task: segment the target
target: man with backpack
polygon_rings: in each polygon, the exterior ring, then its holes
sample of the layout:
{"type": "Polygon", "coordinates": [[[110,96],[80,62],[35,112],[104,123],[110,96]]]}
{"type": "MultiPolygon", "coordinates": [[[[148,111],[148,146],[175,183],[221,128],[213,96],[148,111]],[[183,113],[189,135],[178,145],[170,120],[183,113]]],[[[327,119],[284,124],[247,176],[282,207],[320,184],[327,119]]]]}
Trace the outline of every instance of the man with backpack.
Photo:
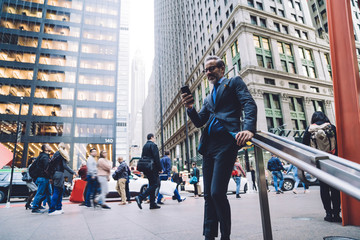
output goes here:
{"type": "Polygon", "coordinates": [[[38,189],[33,202],[33,206],[32,213],[35,214],[44,212],[40,210],[42,198],[46,198],[47,202],[50,203],[50,201],[49,177],[45,170],[47,169],[49,164],[50,158],[51,147],[47,144],[45,144],[41,147],[42,151],[35,161],[32,165],[31,169],[35,169],[33,171],[29,170],[32,178],[36,179],[35,183],[37,184],[38,188],[38,189]]]}
{"type": "Polygon", "coordinates": [[[122,157],[119,157],[118,159],[119,165],[117,169],[113,175],[114,180],[117,180],[116,189],[119,194],[121,198],[121,203],[118,205],[126,205],[126,199],[127,201],[126,192],[126,182],[128,178],[128,167],[126,163],[122,157]]]}
{"type": "Polygon", "coordinates": [[[281,171],[285,169],[279,159],[274,155],[272,155],[272,158],[268,161],[268,165],[267,166],[268,170],[272,172],[273,177],[274,181],[274,186],[277,194],[283,193],[282,188],[284,180],[283,175],[281,171]],[[277,181],[279,177],[280,181],[279,187],[278,189],[278,185],[277,181]]]}

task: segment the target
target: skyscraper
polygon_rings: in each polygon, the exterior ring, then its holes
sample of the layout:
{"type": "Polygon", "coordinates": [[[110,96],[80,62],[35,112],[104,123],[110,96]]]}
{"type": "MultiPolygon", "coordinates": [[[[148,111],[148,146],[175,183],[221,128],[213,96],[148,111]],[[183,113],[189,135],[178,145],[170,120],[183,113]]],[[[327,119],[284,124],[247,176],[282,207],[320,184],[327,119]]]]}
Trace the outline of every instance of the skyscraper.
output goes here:
{"type": "MultiPolygon", "coordinates": [[[[309,13],[309,9],[306,1],[294,0],[213,0],[178,2],[166,0],[155,0],[155,76],[157,87],[160,79],[163,87],[163,107],[165,148],[171,150],[171,157],[175,157],[176,144],[180,146],[182,160],[185,156],[184,109],[181,104],[179,87],[184,83],[189,86],[195,99],[195,106],[197,110],[201,108],[205,97],[212,89],[203,73],[205,58],[210,55],[217,55],[223,59],[226,65],[226,77],[241,76],[258,105],[258,129],[267,131],[280,132],[282,128],[293,138],[299,140],[303,131],[309,122],[313,112],[317,110],[325,112],[333,122],[334,118],[333,98],[329,46],[325,40],[318,38],[309,13]]],[[[189,128],[189,140],[190,158],[194,160],[198,159],[196,151],[201,133],[190,121],[189,128]]],[[[157,123],[158,135],[160,135],[160,127],[157,123]]]]}
{"type": "Polygon", "coordinates": [[[143,59],[140,51],[138,50],[135,55],[132,61],[131,76],[131,110],[130,117],[131,121],[130,122],[131,128],[130,132],[131,140],[130,138],[131,145],[136,145],[141,146],[143,145],[142,132],[142,120],[143,122],[142,113],[142,108],[144,104],[145,98],[145,67],[143,59]]]}
{"type": "Polygon", "coordinates": [[[115,157],[116,134],[116,95],[122,93],[118,86],[118,67],[121,63],[118,58],[119,48],[120,11],[121,7],[120,0],[28,0],[24,1],[4,0],[1,4],[0,40],[1,44],[0,63],[0,111],[1,117],[0,138],[1,144],[12,150],[15,139],[16,119],[19,112],[20,97],[24,97],[20,120],[22,124],[22,137],[17,154],[16,165],[25,166],[29,157],[38,155],[42,144],[49,142],[53,152],[57,150],[57,143],[64,142],[69,146],[72,167],[77,168],[86,158],[90,148],[95,148],[99,151],[106,150],[110,159],[114,161],[115,157]]]}

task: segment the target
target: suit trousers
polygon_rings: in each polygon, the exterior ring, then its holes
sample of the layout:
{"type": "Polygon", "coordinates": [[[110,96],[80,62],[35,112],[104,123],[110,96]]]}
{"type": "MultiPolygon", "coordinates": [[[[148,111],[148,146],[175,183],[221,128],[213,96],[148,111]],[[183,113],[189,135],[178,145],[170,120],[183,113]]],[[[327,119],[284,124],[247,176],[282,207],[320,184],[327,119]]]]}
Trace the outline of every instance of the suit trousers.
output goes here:
{"type": "Polygon", "coordinates": [[[156,190],[159,186],[160,185],[159,174],[155,172],[151,171],[147,172],[144,172],[145,175],[148,179],[149,183],[148,187],[145,192],[140,194],[138,198],[142,201],[148,197],[149,195],[150,197],[150,206],[152,206],[156,205],[155,200],[155,194],[156,190]]]}
{"type": "Polygon", "coordinates": [[[203,176],[205,208],[204,211],[204,218],[203,235],[207,237],[217,237],[218,233],[218,224],[220,224],[221,239],[230,239],[231,227],[231,212],[229,203],[227,197],[227,193],[228,185],[236,158],[239,147],[237,146],[234,138],[228,132],[224,132],[216,135],[212,135],[207,139],[206,146],[206,151],[203,157],[203,176]]]}

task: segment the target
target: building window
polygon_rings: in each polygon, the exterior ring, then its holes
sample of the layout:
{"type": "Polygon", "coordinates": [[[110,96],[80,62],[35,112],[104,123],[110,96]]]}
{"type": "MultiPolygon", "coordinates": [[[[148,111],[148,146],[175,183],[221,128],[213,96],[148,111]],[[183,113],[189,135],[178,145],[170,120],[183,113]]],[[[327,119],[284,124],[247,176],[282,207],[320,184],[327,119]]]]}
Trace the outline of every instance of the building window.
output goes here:
{"type": "Polygon", "coordinates": [[[300,30],[296,29],[295,30],[295,36],[299,38],[301,37],[300,30]]]}
{"type": "Polygon", "coordinates": [[[265,84],[272,85],[276,86],[275,85],[275,80],[274,79],[264,78],[264,80],[265,84]]]}
{"type": "Polygon", "coordinates": [[[294,5],[293,0],[288,0],[288,4],[290,8],[294,8],[294,5]]]}
{"type": "MultiPolygon", "coordinates": [[[[327,53],[324,54],[327,65],[328,74],[330,78],[331,80],[332,78],[332,70],[331,66],[330,55],[327,53]]],[[[357,49],[359,53],[360,50],[358,49],[357,49]]]]}
{"type": "Polygon", "coordinates": [[[290,114],[293,127],[293,130],[305,130],[307,126],[306,124],[305,111],[304,113],[303,99],[301,98],[294,97],[290,97],[290,103],[289,101],[290,107],[290,114]]]}
{"type": "Polygon", "coordinates": [[[236,72],[241,70],[241,62],[240,58],[238,40],[236,40],[231,46],[232,63],[232,64],[234,67],[234,75],[236,75],[236,72]]]}
{"type": "Polygon", "coordinates": [[[299,18],[299,22],[304,24],[305,22],[304,23],[304,18],[301,16],[297,17],[299,18]]]}
{"type": "Polygon", "coordinates": [[[267,123],[268,131],[270,131],[270,132],[274,130],[274,128],[279,127],[283,125],[283,119],[280,102],[280,96],[276,94],[264,93],[264,97],[263,95],[264,100],[265,114],[267,123]]]}
{"type": "Polygon", "coordinates": [[[280,24],[279,23],[275,23],[274,21],[274,26],[276,31],[280,32],[280,24]]]}
{"type": "Polygon", "coordinates": [[[291,14],[291,18],[293,21],[297,21],[297,17],[296,14],[291,14]]]}
{"type": "Polygon", "coordinates": [[[322,5],[324,5],[324,1],[322,0],[318,0],[318,4],[320,8],[322,5]]]}
{"type": "Polygon", "coordinates": [[[325,113],[324,105],[323,101],[313,100],[312,101],[313,109],[314,113],[316,111],[320,111],[324,113],[325,113]]]}
{"type": "Polygon", "coordinates": [[[315,12],[316,10],[316,4],[314,4],[316,3],[312,4],[312,11],[315,12]]]}
{"type": "Polygon", "coordinates": [[[285,15],[284,10],[280,9],[278,10],[280,14],[280,16],[285,17],[285,15]]]}
{"type": "Polygon", "coordinates": [[[297,83],[293,83],[289,82],[289,88],[294,89],[299,89],[299,87],[297,83]]]}
{"type": "Polygon", "coordinates": [[[321,12],[321,17],[323,21],[326,21],[327,19],[326,9],[321,12]]]}
{"type": "Polygon", "coordinates": [[[253,37],[256,53],[257,60],[258,62],[258,66],[267,68],[272,69],[273,69],[272,53],[271,52],[269,39],[267,38],[262,37],[254,35],[253,37]]]}
{"type": "Polygon", "coordinates": [[[275,14],[277,14],[276,8],[274,7],[270,7],[271,12],[275,14]]]}
{"type": "Polygon", "coordinates": [[[247,1],[249,6],[254,7],[254,0],[249,0],[247,1]]]}
{"type": "Polygon", "coordinates": [[[266,19],[260,18],[260,25],[261,27],[265,27],[266,28],[267,27],[266,23],[266,19]]]}
{"type": "Polygon", "coordinates": [[[256,6],[259,10],[263,10],[263,4],[260,2],[256,2],[256,6]]]}
{"type": "Polygon", "coordinates": [[[311,92],[315,93],[319,93],[320,91],[318,87],[316,87],[310,86],[310,88],[311,92]]]}
{"type": "Polygon", "coordinates": [[[314,63],[312,53],[310,49],[306,49],[301,47],[299,47],[299,52],[302,64],[303,72],[304,75],[308,77],[315,78],[316,78],[315,64],[314,63]]]}
{"type": "Polygon", "coordinates": [[[281,42],[278,42],[278,49],[280,57],[281,64],[283,69],[283,71],[295,74],[296,72],[294,57],[293,55],[292,46],[289,44],[281,42]]]}
{"type": "Polygon", "coordinates": [[[257,17],[255,16],[250,16],[251,22],[251,24],[256,25],[257,25],[257,17]]]}
{"type": "Polygon", "coordinates": [[[288,27],[283,25],[282,27],[283,33],[288,34],[288,27]]]}
{"type": "Polygon", "coordinates": [[[303,39],[308,40],[308,33],[303,31],[302,33],[303,33],[302,37],[303,39]]]}
{"type": "Polygon", "coordinates": [[[301,5],[300,2],[295,2],[295,6],[296,10],[301,11],[302,11],[301,5]]]}

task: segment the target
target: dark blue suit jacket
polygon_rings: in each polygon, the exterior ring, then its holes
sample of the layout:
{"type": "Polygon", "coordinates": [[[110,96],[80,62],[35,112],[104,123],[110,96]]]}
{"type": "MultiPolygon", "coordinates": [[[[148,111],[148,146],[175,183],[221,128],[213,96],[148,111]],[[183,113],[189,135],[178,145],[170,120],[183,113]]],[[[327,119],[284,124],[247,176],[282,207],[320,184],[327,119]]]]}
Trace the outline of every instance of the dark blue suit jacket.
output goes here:
{"type": "Polygon", "coordinates": [[[256,129],[257,113],[257,108],[256,104],[248,90],[246,85],[239,76],[229,79],[224,79],[217,89],[215,105],[213,102],[212,97],[212,93],[205,98],[203,106],[199,113],[193,108],[187,110],[188,115],[196,127],[200,128],[205,124],[207,124],[202,134],[198,151],[202,154],[204,154],[204,150],[206,146],[206,142],[208,137],[208,129],[209,125],[214,118],[218,119],[222,126],[229,132],[237,133],[241,130],[247,130],[255,133],[256,129]],[[240,118],[242,114],[244,110],[244,121],[242,129],[241,127],[240,118]]]}

